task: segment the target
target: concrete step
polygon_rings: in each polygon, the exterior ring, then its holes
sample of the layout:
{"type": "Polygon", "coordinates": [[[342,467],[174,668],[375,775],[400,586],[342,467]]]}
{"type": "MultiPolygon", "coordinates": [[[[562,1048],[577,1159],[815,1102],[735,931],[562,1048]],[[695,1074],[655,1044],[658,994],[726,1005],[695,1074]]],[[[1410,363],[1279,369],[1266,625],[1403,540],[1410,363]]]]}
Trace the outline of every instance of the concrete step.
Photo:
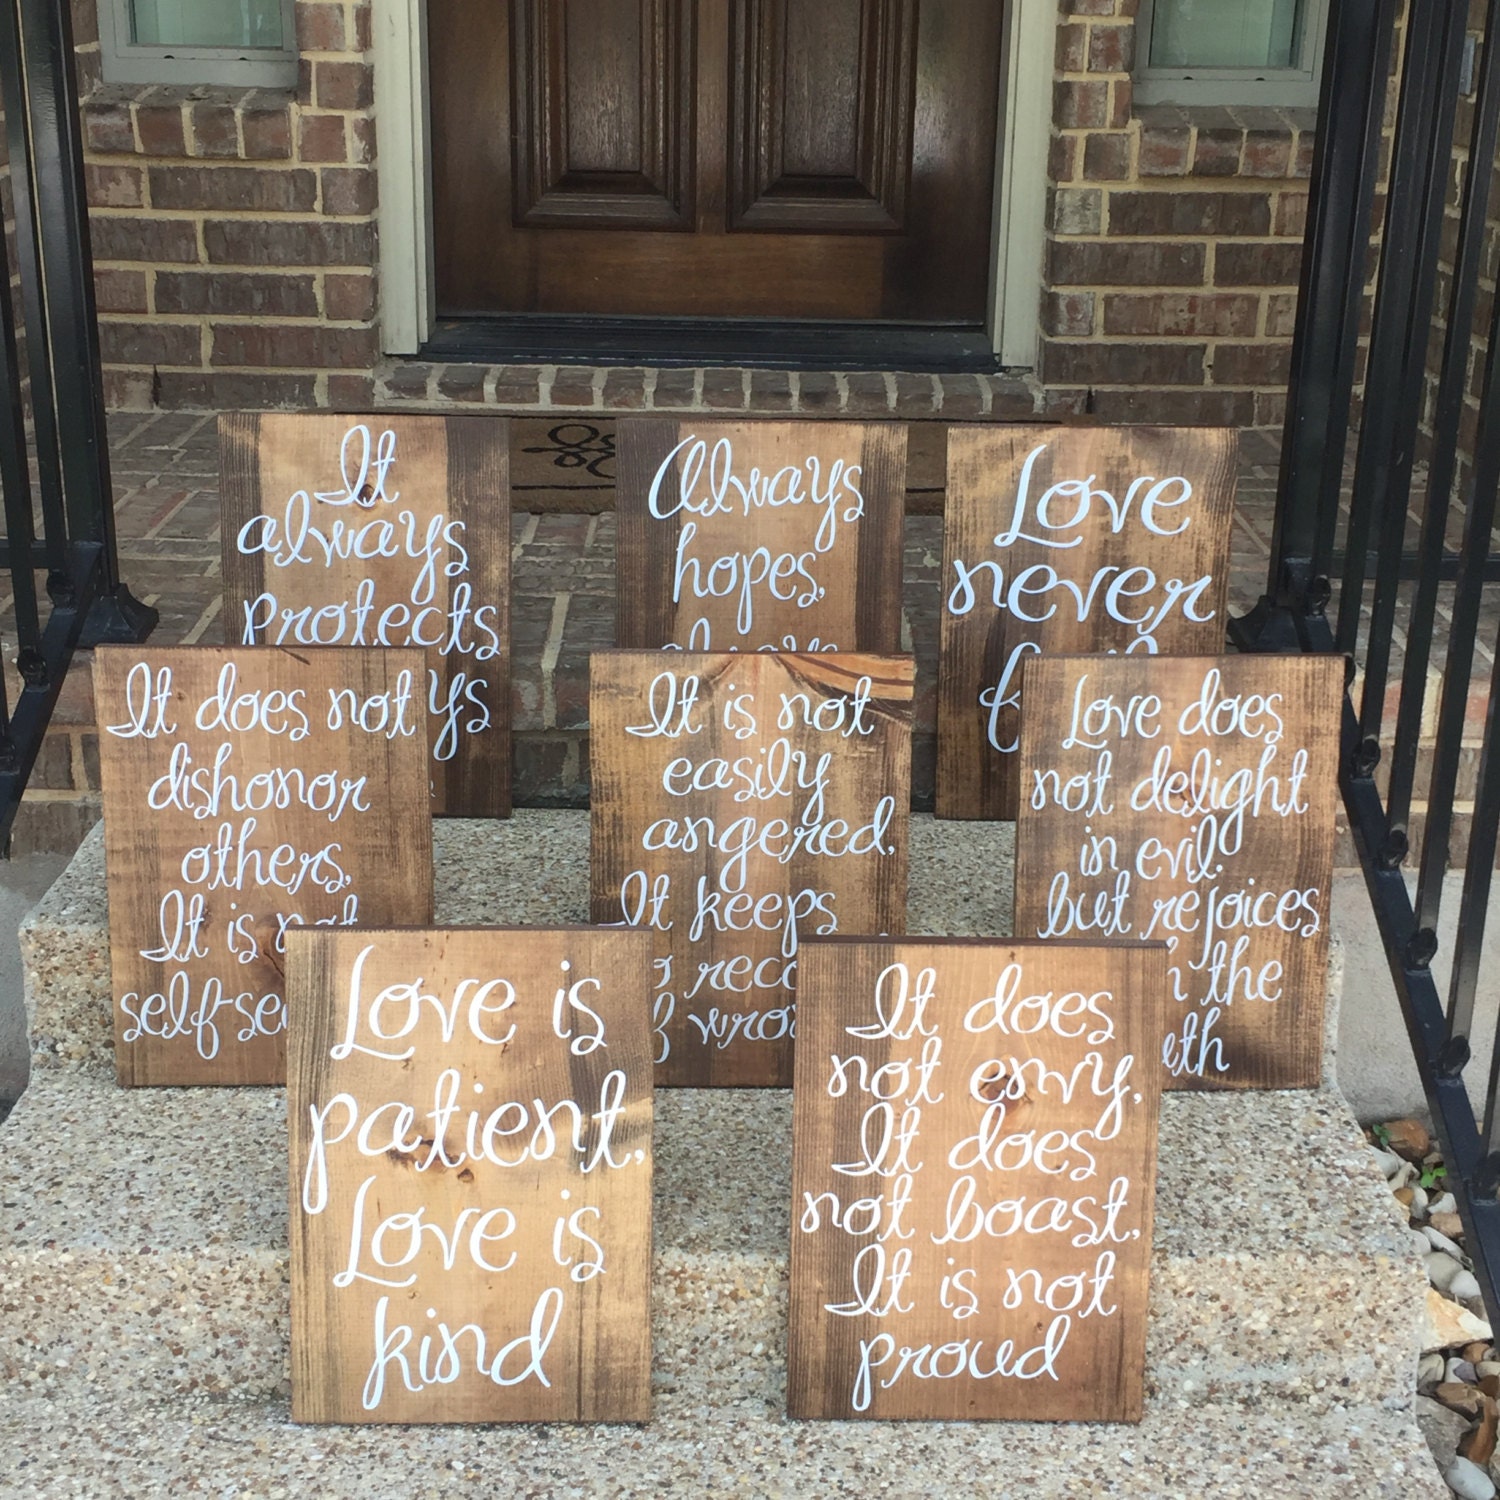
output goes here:
{"type": "MultiPolygon", "coordinates": [[[[1443,1494],[1411,1415],[1424,1276],[1353,1119],[1337,1091],[1169,1096],[1163,1102],[1143,1426],[791,1424],[783,1417],[791,1101],[784,1092],[665,1091],[657,1098],[654,1350],[657,1418],[645,1429],[328,1430],[291,1428],[287,1415],[286,1144],[282,1090],[117,1090],[112,1080],[102,856],[95,836],[22,929],[28,1000],[39,1050],[32,1085],[0,1136],[0,1395],[49,1469],[26,1472],[21,1451],[0,1455],[0,1476],[36,1493],[71,1493],[59,1476],[109,1475],[99,1491],[144,1494],[203,1485],[225,1492],[350,1495],[435,1492],[468,1475],[527,1494],[950,1492],[978,1481],[993,1495],[1367,1495],[1443,1494]]],[[[441,921],[572,922],[586,916],[587,815],[529,812],[506,824],[440,823],[437,915],[441,921]]],[[[1003,933],[1010,908],[1010,829],[914,821],[910,929],[938,933],[1003,933]]]]}

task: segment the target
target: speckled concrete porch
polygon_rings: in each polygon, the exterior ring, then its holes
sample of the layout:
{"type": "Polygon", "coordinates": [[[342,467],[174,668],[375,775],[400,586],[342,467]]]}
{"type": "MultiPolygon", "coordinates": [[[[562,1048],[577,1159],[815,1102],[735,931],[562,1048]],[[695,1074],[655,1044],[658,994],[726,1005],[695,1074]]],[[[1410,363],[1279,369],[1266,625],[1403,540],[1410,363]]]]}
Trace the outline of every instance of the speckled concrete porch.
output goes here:
{"type": "MultiPolygon", "coordinates": [[[[791,1108],[785,1092],[658,1095],[655,1255],[655,1418],[647,1427],[297,1428],[288,1421],[285,1112],[281,1090],[119,1091],[110,1066],[106,908],[97,829],[21,932],[37,1064],[32,1086],[5,1129],[0,1242],[0,1403],[16,1440],[0,1449],[0,1490],[34,1495],[788,1495],[1199,1496],[1438,1496],[1446,1493],[1410,1414],[1425,1276],[1338,1090],[1168,1097],[1163,1103],[1144,1422],[1140,1426],[790,1423],[783,1414],[791,1108]]],[[[513,822],[437,824],[439,921],[581,921],[587,908],[587,814],[523,810],[513,822]]],[[[1001,934],[1010,914],[1010,828],[913,820],[911,931],[1001,934]]]]}

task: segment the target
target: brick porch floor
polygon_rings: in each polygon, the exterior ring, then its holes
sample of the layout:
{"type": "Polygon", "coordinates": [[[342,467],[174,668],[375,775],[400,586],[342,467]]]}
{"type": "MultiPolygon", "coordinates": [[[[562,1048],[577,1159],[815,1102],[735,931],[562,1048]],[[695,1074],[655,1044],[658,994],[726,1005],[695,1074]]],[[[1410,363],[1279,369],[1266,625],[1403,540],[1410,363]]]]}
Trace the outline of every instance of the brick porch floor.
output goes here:
{"type": "MultiPolygon", "coordinates": [[[[614,614],[613,418],[606,415],[512,419],[513,702],[517,801],[535,805],[583,805],[588,792],[587,665],[590,651],[613,644],[614,614]]],[[[223,641],[217,441],[214,416],[188,413],[120,413],[110,423],[122,573],[135,594],[160,610],[159,644],[223,641]]],[[[931,806],[941,555],[941,514],[946,427],[938,422],[912,424],[905,558],[905,642],[918,658],[919,696],[913,775],[916,806],[931,806]]],[[[97,751],[86,653],[74,663],[16,830],[15,850],[71,848],[98,814],[97,751]]],[[[1249,430],[1242,434],[1238,503],[1232,536],[1231,609],[1239,614],[1254,603],[1264,586],[1279,452],[1280,432],[1249,430]]],[[[1479,669],[1487,674],[1493,657],[1484,650],[1479,669]]]]}

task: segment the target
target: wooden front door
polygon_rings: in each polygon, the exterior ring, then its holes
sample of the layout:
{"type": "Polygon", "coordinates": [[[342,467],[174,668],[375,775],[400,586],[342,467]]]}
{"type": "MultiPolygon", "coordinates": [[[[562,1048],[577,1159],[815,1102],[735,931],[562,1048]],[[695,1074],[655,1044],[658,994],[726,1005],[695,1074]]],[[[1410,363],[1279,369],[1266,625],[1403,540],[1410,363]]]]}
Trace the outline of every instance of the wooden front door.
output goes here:
{"type": "Polygon", "coordinates": [[[1001,0],[430,0],[429,19],[438,311],[443,317],[519,313],[983,322],[987,295],[1002,21],[1001,0]]]}

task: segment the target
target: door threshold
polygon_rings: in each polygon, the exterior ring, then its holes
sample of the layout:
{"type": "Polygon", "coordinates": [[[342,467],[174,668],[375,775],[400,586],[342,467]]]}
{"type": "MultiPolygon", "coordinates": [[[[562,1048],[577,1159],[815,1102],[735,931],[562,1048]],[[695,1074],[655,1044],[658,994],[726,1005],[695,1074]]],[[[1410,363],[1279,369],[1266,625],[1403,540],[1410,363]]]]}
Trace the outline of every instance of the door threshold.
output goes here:
{"type": "Polygon", "coordinates": [[[1000,365],[982,325],[739,319],[667,319],[617,316],[516,314],[505,316],[438,319],[418,357],[431,361],[496,364],[531,363],[666,367],[728,366],[794,370],[885,370],[930,373],[994,372],[1000,365]]]}

